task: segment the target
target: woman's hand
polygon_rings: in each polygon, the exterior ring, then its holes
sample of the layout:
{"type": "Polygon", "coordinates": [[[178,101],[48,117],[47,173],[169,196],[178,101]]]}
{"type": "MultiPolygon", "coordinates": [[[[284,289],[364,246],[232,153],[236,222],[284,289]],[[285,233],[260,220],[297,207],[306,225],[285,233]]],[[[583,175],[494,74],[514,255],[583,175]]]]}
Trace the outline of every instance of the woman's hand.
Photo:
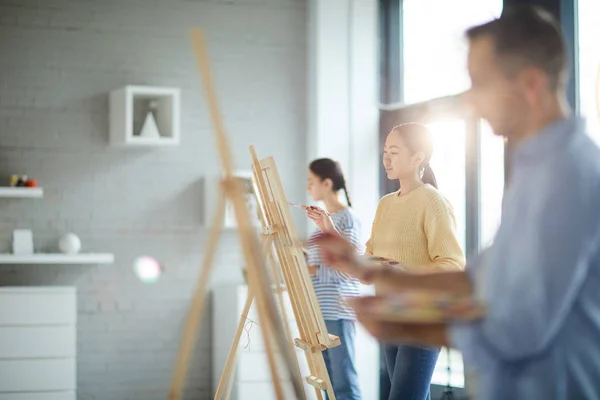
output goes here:
{"type": "Polygon", "coordinates": [[[312,206],[307,208],[306,213],[309,218],[313,221],[322,232],[330,232],[335,231],[335,228],[331,219],[331,218],[327,212],[319,207],[312,206]]]}
{"type": "Polygon", "coordinates": [[[327,265],[358,279],[365,281],[368,275],[378,269],[367,264],[362,260],[354,247],[345,239],[341,236],[330,232],[326,232],[317,236],[315,240],[321,252],[322,257],[327,265]]]}
{"type": "Polygon", "coordinates": [[[382,263],[373,262],[359,255],[355,248],[345,239],[341,236],[334,233],[324,233],[317,236],[315,240],[321,252],[322,257],[327,265],[360,280],[363,284],[373,284],[377,280],[378,290],[380,293],[391,292],[408,288],[412,288],[412,280],[406,279],[412,275],[402,270],[398,263],[391,260],[383,266],[382,263]]]}

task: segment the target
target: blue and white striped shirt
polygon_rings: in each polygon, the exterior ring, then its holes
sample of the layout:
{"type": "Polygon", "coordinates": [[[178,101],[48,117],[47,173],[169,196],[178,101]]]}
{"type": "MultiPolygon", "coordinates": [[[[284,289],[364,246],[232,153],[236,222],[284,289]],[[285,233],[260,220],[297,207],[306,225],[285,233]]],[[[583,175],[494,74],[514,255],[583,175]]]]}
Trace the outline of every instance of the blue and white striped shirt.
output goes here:
{"type": "MultiPolygon", "coordinates": [[[[317,273],[311,277],[323,316],[325,320],[337,320],[341,319],[352,320],[356,319],[354,312],[344,301],[344,297],[358,296],[360,282],[349,275],[338,271],[325,265],[318,248],[313,239],[321,233],[318,229],[309,240],[307,248],[307,265],[312,266],[317,266],[317,273]]],[[[340,234],[362,253],[361,234],[361,226],[359,221],[352,209],[348,207],[331,215],[332,222],[340,234]]]]}

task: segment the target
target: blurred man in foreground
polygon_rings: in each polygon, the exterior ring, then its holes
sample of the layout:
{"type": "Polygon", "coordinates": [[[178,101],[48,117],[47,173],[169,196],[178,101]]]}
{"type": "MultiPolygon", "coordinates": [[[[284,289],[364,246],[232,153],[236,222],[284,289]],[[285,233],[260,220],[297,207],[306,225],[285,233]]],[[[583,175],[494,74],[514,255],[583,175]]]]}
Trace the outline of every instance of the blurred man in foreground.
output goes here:
{"type": "Polygon", "coordinates": [[[465,362],[476,368],[479,379],[477,386],[481,399],[600,399],[600,151],[586,133],[584,121],[572,114],[566,99],[566,86],[568,71],[566,51],[559,25],[551,15],[535,7],[506,8],[501,18],[467,30],[469,45],[468,68],[472,86],[468,93],[468,101],[478,115],[488,121],[496,134],[507,138],[512,148],[510,178],[506,191],[501,224],[493,244],[464,272],[414,274],[366,265],[339,236],[325,236],[318,240],[328,264],[379,286],[386,286],[390,293],[414,289],[430,289],[471,295],[487,304],[488,309],[485,318],[473,322],[429,324],[404,324],[383,322],[366,313],[360,301],[355,304],[358,318],[373,335],[384,341],[455,347],[462,352],[465,362]]]}

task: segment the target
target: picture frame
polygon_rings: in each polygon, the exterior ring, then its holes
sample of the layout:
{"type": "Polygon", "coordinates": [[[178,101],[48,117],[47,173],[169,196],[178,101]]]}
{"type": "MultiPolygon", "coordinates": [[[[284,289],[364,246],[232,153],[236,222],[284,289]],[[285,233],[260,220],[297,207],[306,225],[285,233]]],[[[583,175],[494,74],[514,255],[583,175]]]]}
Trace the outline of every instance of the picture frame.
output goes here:
{"type": "MultiPolygon", "coordinates": [[[[233,172],[234,178],[242,180],[244,189],[244,194],[245,202],[251,215],[253,224],[257,229],[261,229],[262,225],[259,214],[261,211],[254,191],[255,189],[253,174],[251,170],[237,170],[233,172]]],[[[233,205],[230,201],[226,200],[226,204],[223,227],[227,229],[237,228],[237,225],[233,205]]]]}

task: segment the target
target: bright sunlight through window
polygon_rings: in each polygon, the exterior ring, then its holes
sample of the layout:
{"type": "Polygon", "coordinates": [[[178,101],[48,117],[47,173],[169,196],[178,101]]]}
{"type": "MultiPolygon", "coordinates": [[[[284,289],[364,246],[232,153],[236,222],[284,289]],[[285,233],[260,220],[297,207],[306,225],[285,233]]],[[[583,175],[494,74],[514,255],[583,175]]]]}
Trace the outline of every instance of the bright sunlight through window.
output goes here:
{"type": "Polygon", "coordinates": [[[581,113],[586,119],[588,130],[599,145],[600,143],[600,30],[600,24],[598,24],[598,16],[600,16],[600,1],[596,0],[578,0],[579,75],[579,83],[580,107],[581,113]]]}
{"type": "MultiPolygon", "coordinates": [[[[462,92],[468,89],[470,84],[466,68],[467,46],[464,33],[467,28],[500,16],[503,0],[403,0],[403,86],[405,103],[415,103],[462,92]]],[[[465,241],[465,123],[461,120],[450,120],[428,125],[434,137],[434,154],[431,162],[441,190],[453,205],[456,214],[459,238],[464,249],[465,241]]],[[[487,175],[481,179],[485,184],[482,188],[482,237],[487,242],[491,241],[498,225],[503,185],[503,141],[494,137],[484,128],[482,143],[482,158],[487,158],[482,172],[487,175]]],[[[432,383],[457,387],[465,387],[462,356],[458,351],[442,349],[432,383]]]]}

